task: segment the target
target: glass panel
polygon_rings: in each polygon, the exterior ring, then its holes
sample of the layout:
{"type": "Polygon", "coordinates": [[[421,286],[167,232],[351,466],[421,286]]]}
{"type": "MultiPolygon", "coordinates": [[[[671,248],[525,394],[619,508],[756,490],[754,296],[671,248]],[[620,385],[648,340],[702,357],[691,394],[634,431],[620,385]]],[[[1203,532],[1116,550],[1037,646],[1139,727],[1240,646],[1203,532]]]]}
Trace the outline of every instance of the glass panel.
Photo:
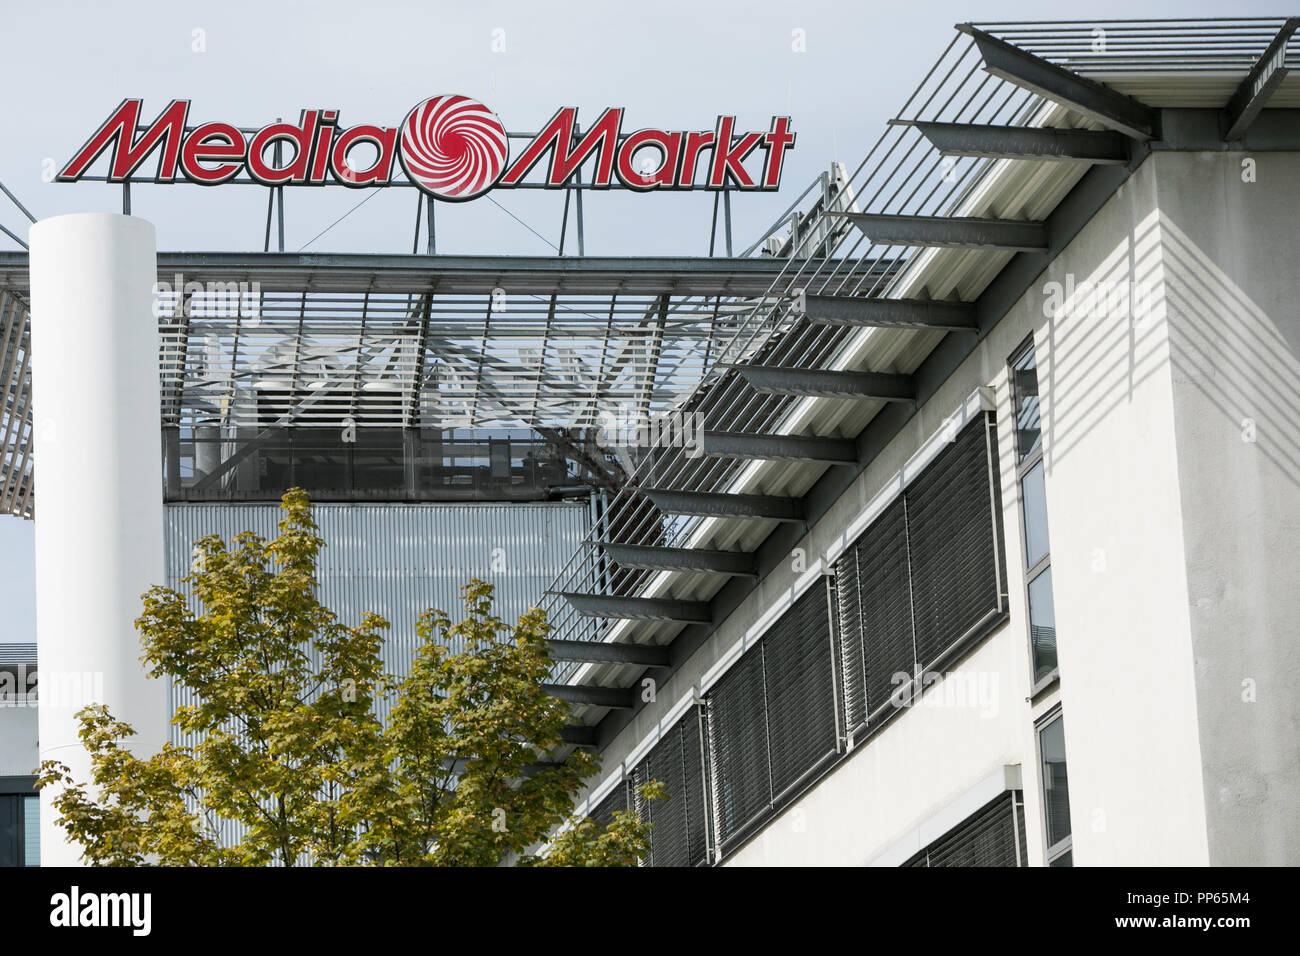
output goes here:
{"type": "Polygon", "coordinates": [[[1017,464],[1039,447],[1041,439],[1036,358],[1032,345],[1024,354],[1012,363],[1012,381],[1017,443],[1017,464]]]}
{"type": "Polygon", "coordinates": [[[40,866],[39,796],[25,796],[23,800],[24,848],[24,866],[35,867],[40,866]]]}
{"type": "Polygon", "coordinates": [[[1068,837],[1071,832],[1063,724],[1063,718],[1057,717],[1040,731],[1040,746],[1042,765],[1042,780],[1048,847],[1053,846],[1068,837]]]}
{"type": "Polygon", "coordinates": [[[1049,548],[1045,497],[1043,464],[1040,460],[1024,477],[1021,482],[1022,505],[1024,517],[1026,558],[1026,567],[1032,567],[1047,555],[1049,548]]]}
{"type": "Polygon", "coordinates": [[[1035,683],[1041,680],[1058,667],[1055,629],[1051,571],[1049,566],[1030,582],[1028,590],[1031,643],[1035,683]]]}
{"type": "Polygon", "coordinates": [[[1072,867],[1072,850],[1067,850],[1066,852],[1052,861],[1049,866],[1055,868],[1068,868],[1072,867]]]}

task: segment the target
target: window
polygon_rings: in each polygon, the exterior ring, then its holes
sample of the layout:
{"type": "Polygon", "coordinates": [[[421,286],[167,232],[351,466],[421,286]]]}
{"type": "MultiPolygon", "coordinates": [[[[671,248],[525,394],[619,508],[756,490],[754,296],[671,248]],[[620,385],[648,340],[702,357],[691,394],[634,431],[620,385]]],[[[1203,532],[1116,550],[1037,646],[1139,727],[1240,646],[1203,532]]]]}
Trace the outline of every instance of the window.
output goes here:
{"type": "Polygon", "coordinates": [[[643,864],[658,867],[696,866],[708,862],[706,800],[704,776],[704,755],[701,720],[698,708],[693,708],[661,738],[630,776],[635,807],[642,819],[651,823],[651,851],[643,864]],[[662,783],[668,796],[666,800],[645,801],[635,792],[638,787],[652,780],[662,783]]]}
{"type": "Polygon", "coordinates": [[[23,796],[22,800],[23,806],[24,860],[23,865],[27,867],[39,867],[40,860],[39,796],[23,796]]]}
{"type": "Polygon", "coordinates": [[[846,726],[851,733],[884,721],[912,701],[916,677],[947,660],[981,636],[1006,614],[1001,517],[997,484],[996,431],[991,417],[979,416],[964,428],[879,515],[835,563],[846,726]]]}
{"type": "Polygon", "coordinates": [[[642,862],[651,866],[694,866],[708,863],[716,851],[725,853],[788,803],[815,774],[838,755],[836,648],[832,640],[830,580],[824,576],[803,593],[709,690],[698,709],[691,709],[667,731],[630,772],[627,779],[588,814],[601,825],[611,819],[614,808],[624,808],[630,791],[633,809],[652,825],[650,855],[642,862]],[[669,800],[644,801],[636,789],[652,779],[664,784],[669,800]]]}
{"type": "Polygon", "coordinates": [[[1015,420],[1017,464],[1022,465],[1037,453],[1041,454],[1041,435],[1036,357],[1032,337],[1021,346],[1011,360],[1015,420]]]}
{"type": "Polygon", "coordinates": [[[1057,676],[1058,670],[1051,576],[1044,466],[1039,407],[1039,391],[1035,351],[1032,336],[1013,355],[1010,362],[1017,469],[1030,627],[1030,642],[1034,691],[1041,689],[1057,676]]]}
{"type": "MultiPolygon", "coordinates": [[[[39,797],[33,794],[18,792],[0,793],[0,867],[39,867],[40,850],[39,843],[39,797]]],[[[25,783],[32,778],[3,778],[8,781],[20,780],[25,783]]]]}
{"type": "Polygon", "coordinates": [[[775,813],[810,775],[837,752],[836,692],[828,586],[826,579],[808,589],[707,693],[705,707],[717,847],[725,853],[738,838],[775,813]]]}
{"type": "Polygon", "coordinates": [[[1035,680],[1045,679],[1056,672],[1057,666],[1053,602],[1051,580],[1051,570],[1048,566],[1030,582],[1028,589],[1031,650],[1035,663],[1035,680]]]}
{"type": "Polygon", "coordinates": [[[1014,867],[1026,865],[1027,852],[1020,790],[1005,792],[901,865],[905,867],[1014,867]]]}
{"type": "Polygon", "coordinates": [[[1071,867],[1072,852],[1071,829],[1063,720],[1060,712],[1056,711],[1040,724],[1038,734],[1046,845],[1048,866],[1071,867]]]}

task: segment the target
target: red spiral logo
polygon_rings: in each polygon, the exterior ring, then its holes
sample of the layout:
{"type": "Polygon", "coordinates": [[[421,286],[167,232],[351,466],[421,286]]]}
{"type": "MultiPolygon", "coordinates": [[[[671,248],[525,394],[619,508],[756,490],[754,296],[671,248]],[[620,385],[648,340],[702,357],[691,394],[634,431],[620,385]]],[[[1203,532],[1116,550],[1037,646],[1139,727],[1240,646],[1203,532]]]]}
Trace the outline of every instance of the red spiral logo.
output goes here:
{"type": "Polygon", "coordinates": [[[488,191],[503,173],[508,155],[508,142],[506,132],[498,117],[483,103],[462,95],[444,95],[427,99],[410,111],[402,125],[399,156],[401,164],[408,177],[426,192],[444,200],[461,201],[474,198],[488,191]]]}

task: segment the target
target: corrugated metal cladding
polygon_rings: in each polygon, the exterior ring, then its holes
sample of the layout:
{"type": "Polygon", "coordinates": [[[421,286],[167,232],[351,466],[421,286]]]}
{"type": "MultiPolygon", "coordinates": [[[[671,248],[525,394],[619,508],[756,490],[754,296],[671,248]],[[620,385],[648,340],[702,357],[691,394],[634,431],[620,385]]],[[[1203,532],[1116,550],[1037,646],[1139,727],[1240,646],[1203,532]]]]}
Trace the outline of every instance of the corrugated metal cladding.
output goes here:
{"type": "MultiPolygon", "coordinates": [[[[386,668],[404,675],[417,641],[414,625],[420,613],[431,607],[442,608],[456,621],[461,604],[460,586],[475,577],[495,584],[496,612],[507,623],[536,603],[587,534],[590,510],[586,502],[491,504],[316,504],[314,514],[325,542],[319,565],[320,599],[346,624],[356,624],[366,610],[381,614],[391,623],[383,653],[386,668]]],[[[178,589],[192,562],[193,542],[212,533],[227,539],[244,530],[273,538],[280,513],[278,505],[242,504],[176,504],[165,508],[167,586],[178,589]]]]}
{"type": "Polygon", "coordinates": [[[37,645],[33,643],[0,643],[0,666],[7,665],[19,665],[34,666],[38,663],[37,652],[37,645]]]}

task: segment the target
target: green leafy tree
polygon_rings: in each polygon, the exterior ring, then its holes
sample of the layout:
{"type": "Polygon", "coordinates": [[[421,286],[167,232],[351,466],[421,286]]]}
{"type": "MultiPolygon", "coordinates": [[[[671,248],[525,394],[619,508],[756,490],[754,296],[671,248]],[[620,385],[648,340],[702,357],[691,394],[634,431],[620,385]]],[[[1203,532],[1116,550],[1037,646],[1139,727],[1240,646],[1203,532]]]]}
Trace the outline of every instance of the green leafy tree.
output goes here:
{"type": "MultiPolygon", "coordinates": [[[[197,542],[193,570],[184,580],[200,608],[196,614],[183,594],[158,586],[147,592],[138,622],[149,673],[174,680],[194,702],[178,708],[173,719],[187,745],[168,745],[144,760],[124,746],[134,730],[97,705],[79,713],[81,739],[92,760],[89,784],[73,780],[65,764],[44,761],[38,785],[56,787],[59,822],[90,863],[105,865],[500,865],[633,865],[648,852],[649,824],[625,811],[606,827],[571,819],[574,796],[599,763],[587,752],[574,750],[561,762],[543,762],[558,745],[569,708],[542,687],[550,671],[545,613],[534,607],[511,628],[492,614],[492,585],[476,580],[464,586],[464,617],[455,623],[442,611],[427,611],[417,624],[421,642],[406,678],[385,674],[379,652],[387,621],[372,613],[350,628],[316,598],[315,572],[322,541],[306,493],[295,488],[284,496],[278,538],[241,533],[228,545],[217,535],[197,542]],[[529,851],[567,822],[542,856],[529,851]],[[392,708],[387,722],[374,713],[381,699],[392,708]],[[222,840],[233,823],[240,837],[222,840]]],[[[642,789],[648,800],[664,795],[656,783],[642,789]]]]}

